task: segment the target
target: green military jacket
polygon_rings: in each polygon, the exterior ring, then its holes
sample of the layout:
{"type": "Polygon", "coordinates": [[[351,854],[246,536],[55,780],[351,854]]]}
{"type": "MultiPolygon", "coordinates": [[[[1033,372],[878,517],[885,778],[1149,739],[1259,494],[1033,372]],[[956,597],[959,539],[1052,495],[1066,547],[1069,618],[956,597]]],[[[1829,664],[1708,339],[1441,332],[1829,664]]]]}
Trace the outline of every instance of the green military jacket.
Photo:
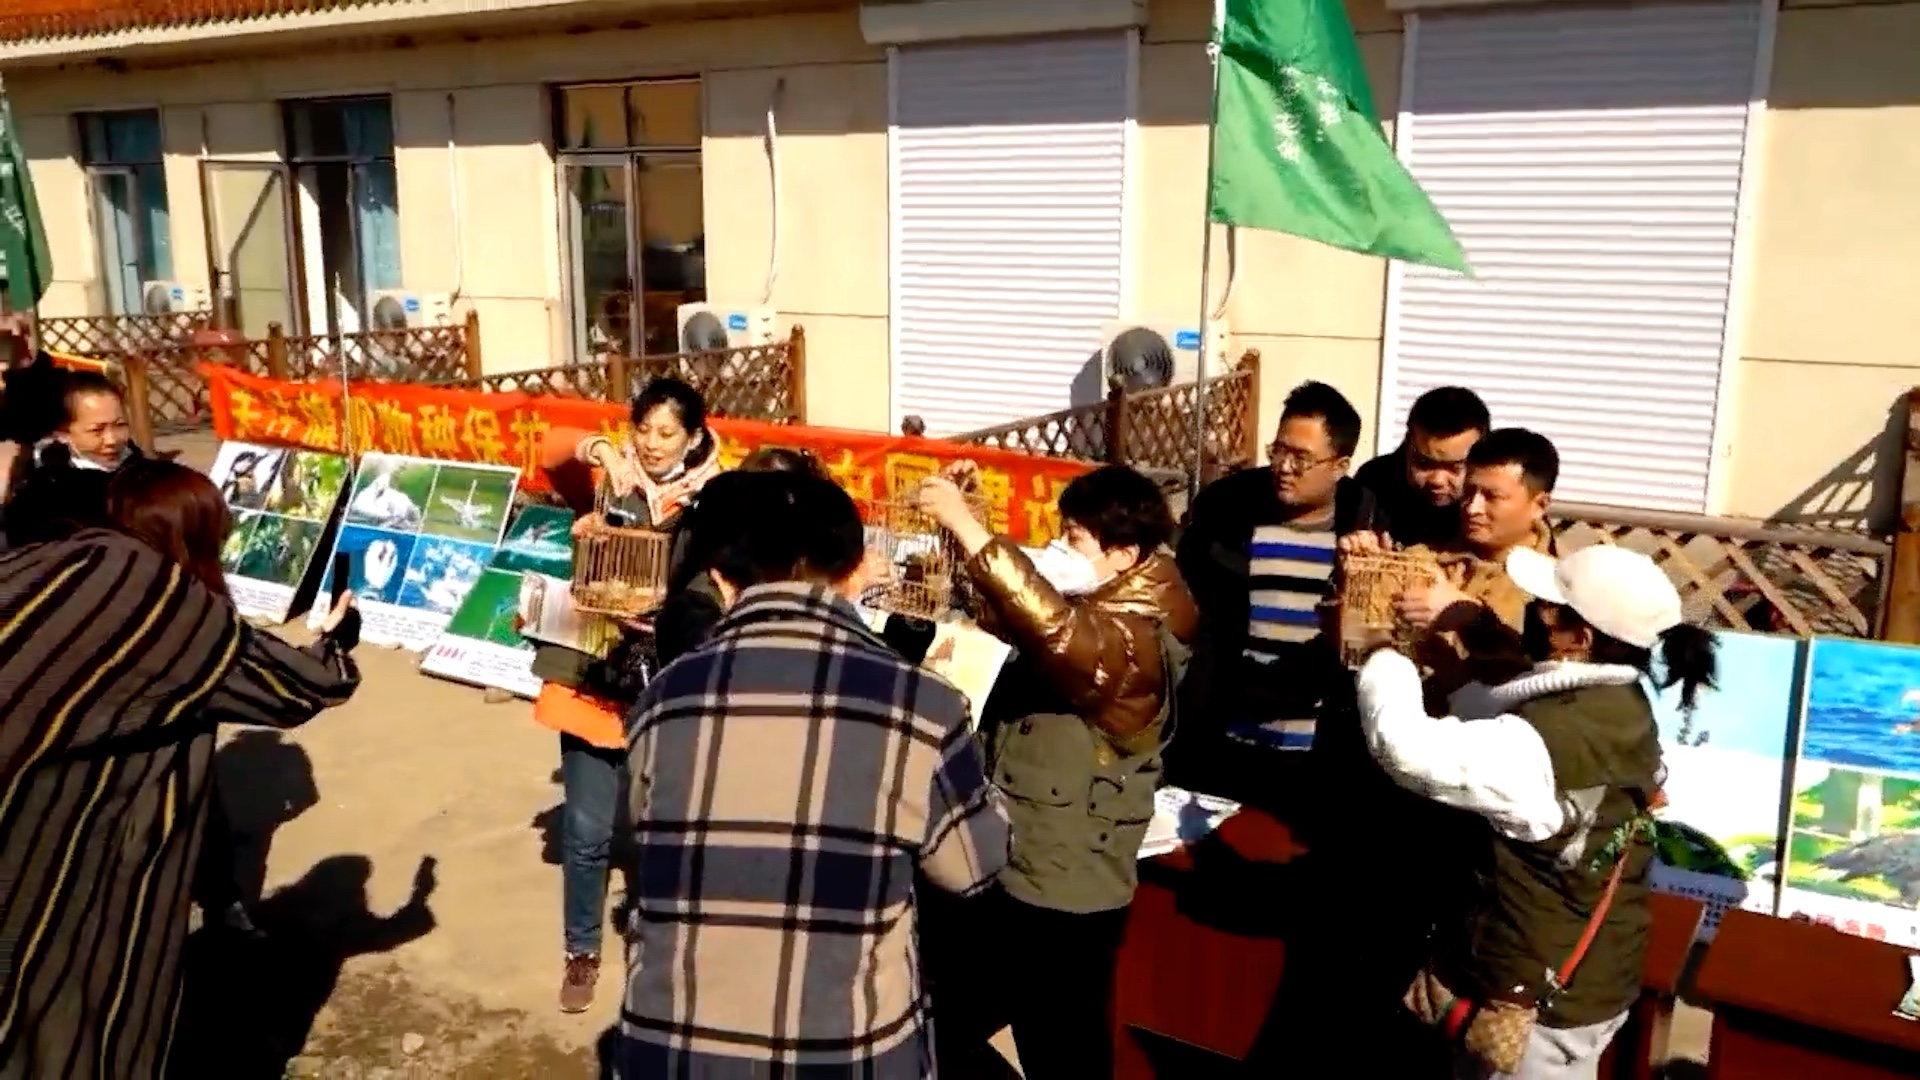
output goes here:
{"type": "MultiPolygon", "coordinates": [[[[1118,741],[1075,714],[1048,705],[1044,691],[1030,686],[1024,694],[1017,679],[1010,688],[1014,697],[1040,705],[984,728],[993,780],[1006,796],[1014,841],[1009,864],[998,881],[1013,898],[1038,907],[1074,913],[1112,910],[1130,904],[1137,882],[1137,857],[1154,809],[1154,794],[1162,777],[1162,754],[1175,728],[1170,688],[1154,721],[1134,737],[1118,741]]],[[[1177,675],[1187,651],[1163,630],[1159,634],[1165,670],[1177,675]]]]}
{"type": "Polygon", "coordinates": [[[1549,991],[1548,972],[1561,967],[1574,950],[1601,899],[1619,851],[1626,855],[1622,880],[1597,934],[1566,987],[1548,997],[1540,1019],[1545,1027],[1570,1028],[1603,1022],[1627,1010],[1638,995],[1650,919],[1647,879],[1653,853],[1643,825],[1661,777],[1661,754],[1651,705],[1639,684],[1590,686],[1526,701],[1516,711],[1537,731],[1549,753],[1567,822],[1559,834],[1538,844],[1494,836],[1491,862],[1483,868],[1478,900],[1463,926],[1437,934],[1435,972],[1454,992],[1482,1001],[1517,990],[1532,995],[1549,991]]]}

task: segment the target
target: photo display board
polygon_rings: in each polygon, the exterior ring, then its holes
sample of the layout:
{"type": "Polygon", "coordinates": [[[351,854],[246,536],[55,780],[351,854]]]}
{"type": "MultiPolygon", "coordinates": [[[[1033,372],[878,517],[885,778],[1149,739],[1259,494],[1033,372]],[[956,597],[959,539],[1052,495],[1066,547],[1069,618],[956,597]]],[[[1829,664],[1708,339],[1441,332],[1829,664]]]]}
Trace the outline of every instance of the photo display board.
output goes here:
{"type": "Polygon", "coordinates": [[[1802,915],[1858,935],[1886,940],[1905,947],[1920,947],[1920,648],[1867,640],[1818,638],[1811,642],[1799,747],[1791,779],[1792,800],[1780,915],[1802,915]]]}
{"type": "Polygon", "coordinates": [[[1717,630],[1718,687],[1701,691],[1691,714],[1682,711],[1678,686],[1651,695],[1665,763],[1667,806],[1660,816],[1651,881],[1656,889],[1698,900],[1707,908],[1700,936],[1710,938],[1724,912],[1735,907],[1764,914],[1776,913],[1787,774],[1805,643],[1800,639],[1717,630]]]}
{"type": "Polygon", "coordinates": [[[243,616],[279,623],[286,621],[315,556],[325,550],[326,531],[352,469],[344,456],[322,452],[231,442],[223,443],[210,473],[232,515],[232,527],[222,547],[221,564],[235,606],[243,616]]]}
{"type": "Polygon", "coordinates": [[[544,588],[552,581],[563,593],[571,575],[573,515],[562,508],[531,505],[516,515],[488,565],[423,660],[422,669],[431,674],[508,691],[529,698],[537,696],[542,681],[531,672],[535,642],[525,635],[522,595],[531,579],[544,588]]]}
{"type": "MultiPolygon", "coordinates": [[[[489,565],[504,531],[516,491],[517,472],[511,468],[372,453],[363,456],[349,494],[332,554],[347,554],[351,565],[349,587],[354,591],[365,621],[363,635],[367,641],[423,651],[440,635],[489,565]]],[[[317,627],[325,614],[325,597],[331,593],[334,558],[329,558],[309,623],[317,627]]]]}

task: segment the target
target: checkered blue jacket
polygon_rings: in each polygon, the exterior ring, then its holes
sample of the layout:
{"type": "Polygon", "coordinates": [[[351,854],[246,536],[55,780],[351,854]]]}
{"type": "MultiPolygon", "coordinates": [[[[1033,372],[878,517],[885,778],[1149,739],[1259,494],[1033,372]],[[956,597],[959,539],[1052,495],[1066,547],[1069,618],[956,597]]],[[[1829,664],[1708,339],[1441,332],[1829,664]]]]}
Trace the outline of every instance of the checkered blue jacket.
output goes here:
{"type": "Polygon", "coordinates": [[[1007,862],[1010,830],[997,793],[988,783],[963,696],[948,682],[904,660],[868,629],[852,606],[824,587],[782,583],[746,589],[706,643],[669,665],[649,684],[630,718],[631,815],[638,854],[628,946],[628,980],[620,1026],[619,1075],[630,1078],[697,1077],[702,1080],[803,1075],[915,1080],[933,1075],[931,1027],[917,963],[915,871],[943,889],[964,894],[986,887],[1007,862]]]}

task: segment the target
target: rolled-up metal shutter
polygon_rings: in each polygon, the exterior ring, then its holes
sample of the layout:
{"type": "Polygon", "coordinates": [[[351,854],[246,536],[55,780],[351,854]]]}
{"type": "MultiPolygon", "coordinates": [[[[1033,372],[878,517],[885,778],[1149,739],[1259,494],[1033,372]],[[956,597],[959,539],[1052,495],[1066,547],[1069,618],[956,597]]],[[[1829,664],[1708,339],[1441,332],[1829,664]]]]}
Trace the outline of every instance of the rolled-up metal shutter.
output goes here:
{"type": "Polygon", "coordinates": [[[1128,33],[901,46],[891,60],[892,371],[894,423],[907,414],[923,417],[932,436],[952,434],[1068,407],[1073,386],[1102,345],[1102,324],[1119,316],[1122,296],[1125,166],[1132,43],[1128,33]]]}
{"type": "Polygon", "coordinates": [[[1403,158],[1453,225],[1478,275],[1475,279],[1396,264],[1390,298],[1381,418],[1384,433],[1397,436],[1413,398],[1436,385],[1463,384],[1486,397],[1495,425],[1531,427],[1553,438],[1564,459],[1559,498],[1684,511],[1703,511],[1713,450],[1746,128],[1763,17],[1756,0],[1723,3],[1535,9],[1419,15],[1409,31],[1410,75],[1398,138],[1403,158]]]}

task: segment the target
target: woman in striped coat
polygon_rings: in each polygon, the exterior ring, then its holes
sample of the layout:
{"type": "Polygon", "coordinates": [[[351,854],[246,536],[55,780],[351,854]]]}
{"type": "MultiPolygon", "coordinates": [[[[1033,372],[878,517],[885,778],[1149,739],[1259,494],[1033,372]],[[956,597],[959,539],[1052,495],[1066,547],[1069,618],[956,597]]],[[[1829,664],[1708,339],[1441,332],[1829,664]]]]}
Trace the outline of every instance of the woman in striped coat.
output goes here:
{"type": "Polygon", "coordinates": [[[111,512],[127,531],[90,530],[0,555],[0,885],[0,1078],[146,1078],[163,1076],[179,1004],[192,872],[203,832],[217,723],[293,726],[350,696],[359,683],[351,649],[350,598],[343,598],[318,644],[300,650],[241,622],[219,577],[218,549],[227,527],[227,511],[209,480],[180,466],[144,461],[116,475],[109,493],[111,512]]]}

